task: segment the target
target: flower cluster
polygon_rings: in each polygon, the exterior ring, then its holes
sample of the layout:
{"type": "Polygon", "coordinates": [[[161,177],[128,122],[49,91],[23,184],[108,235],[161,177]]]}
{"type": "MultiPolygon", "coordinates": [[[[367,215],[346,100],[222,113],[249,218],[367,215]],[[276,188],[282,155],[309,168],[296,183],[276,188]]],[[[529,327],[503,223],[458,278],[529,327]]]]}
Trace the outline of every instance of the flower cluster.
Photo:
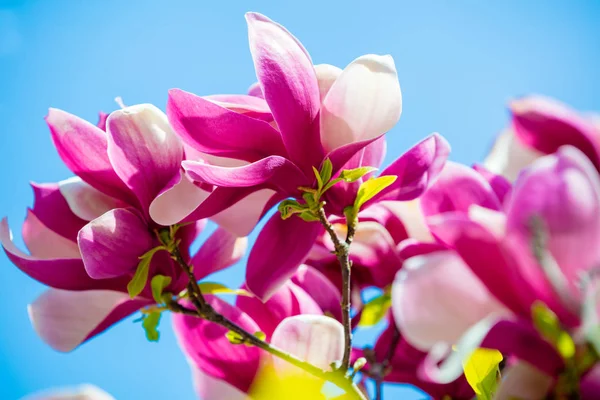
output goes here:
{"type": "Polygon", "coordinates": [[[29,253],[17,249],[5,218],[0,225],[0,239],[7,256],[22,271],[50,288],[28,307],[32,324],[41,338],[58,351],[69,351],[137,311],[148,340],[158,341],[161,314],[171,311],[178,342],[190,364],[195,390],[202,399],[317,399],[322,398],[381,399],[383,383],[409,383],[438,399],[489,399],[596,398],[600,387],[600,282],[600,125],[594,116],[582,115],[551,99],[530,96],[510,103],[511,124],[499,137],[483,165],[466,166],[447,160],[451,148],[444,138],[434,133],[411,147],[376,176],[386,152],[385,134],[399,121],[403,100],[392,56],[363,55],[342,69],[326,64],[314,65],[303,44],[282,26],[258,13],[246,14],[251,53],[258,80],[246,94],[200,96],[177,89],[170,90],[165,113],[151,104],[123,106],[94,125],[64,111],[51,109],[46,119],[57,152],[74,176],[56,183],[32,184],[36,199],[23,224],[22,236],[29,253]],[[267,219],[249,253],[244,285],[236,290],[204,279],[238,262],[247,250],[247,237],[274,206],[278,210],[267,219]],[[381,324],[387,326],[370,347],[353,346],[353,332],[381,324]],[[189,249],[209,220],[218,226],[194,254],[189,249]],[[375,393],[368,393],[365,382],[375,381],[375,393]]]}

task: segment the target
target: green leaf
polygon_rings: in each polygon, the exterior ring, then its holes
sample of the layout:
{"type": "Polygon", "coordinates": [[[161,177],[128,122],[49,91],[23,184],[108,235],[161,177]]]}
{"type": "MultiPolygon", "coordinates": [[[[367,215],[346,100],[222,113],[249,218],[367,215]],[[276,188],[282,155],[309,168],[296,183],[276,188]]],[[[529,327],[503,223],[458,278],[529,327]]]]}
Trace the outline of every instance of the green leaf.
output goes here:
{"type": "Polygon", "coordinates": [[[536,301],[532,306],[532,318],[534,325],[538,331],[545,339],[554,344],[556,343],[562,331],[558,317],[542,302],[536,301]]]}
{"type": "Polygon", "coordinates": [[[360,327],[368,327],[373,326],[380,322],[386,315],[387,312],[391,306],[391,296],[388,294],[383,294],[368,301],[363,307],[363,308],[358,325],[360,327]]]}
{"type": "Polygon", "coordinates": [[[307,205],[311,208],[315,206],[316,206],[315,194],[311,193],[303,193],[302,198],[306,201],[307,205]]]}
{"type": "Polygon", "coordinates": [[[138,265],[135,273],[133,277],[127,286],[128,293],[132,299],[139,295],[147,284],[149,268],[153,255],[158,251],[166,249],[164,246],[158,246],[150,250],[140,257],[140,261],[138,265]]]}
{"type": "Polygon", "coordinates": [[[556,346],[559,352],[564,359],[571,359],[574,357],[576,348],[572,337],[566,332],[562,331],[559,335],[557,339],[556,346]]]}
{"type": "Polygon", "coordinates": [[[474,351],[469,358],[463,365],[465,376],[468,382],[475,392],[478,400],[492,400],[497,389],[498,383],[498,366],[503,358],[502,354],[496,350],[481,348],[474,351]]]}
{"type": "Polygon", "coordinates": [[[358,212],[364,204],[384,189],[392,184],[397,178],[397,176],[393,176],[381,176],[377,178],[367,180],[360,185],[354,205],[355,210],[358,212]]]}
{"type": "Polygon", "coordinates": [[[228,331],[225,336],[229,341],[231,344],[238,345],[244,343],[244,338],[239,334],[233,331],[228,331]]]}
{"type": "Polygon", "coordinates": [[[319,221],[319,218],[309,211],[306,211],[299,214],[299,217],[303,219],[304,221],[309,222],[319,221]]]}
{"type": "Polygon", "coordinates": [[[239,295],[249,297],[254,297],[251,293],[245,290],[241,289],[231,289],[224,285],[219,283],[211,282],[201,282],[198,286],[203,294],[211,294],[215,295],[220,294],[228,294],[239,295]]]}
{"type": "Polygon", "coordinates": [[[303,205],[299,204],[296,200],[290,199],[286,199],[279,204],[278,209],[281,214],[281,218],[285,220],[292,216],[294,214],[302,212],[307,208],[303,205]]]}
{"type": "Polygon", "coordinates": [[[151,341],[155,342],[159,340],[160,334],[157,329],[160,321],[161,315],[161,311],[153,311],[145,316],[142,322],[142,325],[145,331],[147,339],[151,341]]]}
{"type": "Polygon", "coordinates": [[[365,175],[378,169],[377,168],[366,166],[348,170],[342,170],[340,174],[340,178],[346,182],[355,182],[361,178],[365,175]]]}
{"type": "Polygon", "coordinates": [[[346,225],[349,226],[355,226],[358,221],[358,217],[357,210],[353,207],[355,206],[349,206],[344,208],[344,214],[346,218],[346,225]]]}
{"type": "Polygon", "coordinates": [[[312,168],[312,169],[317,181],[318,185],[318,190],[322,190],[321,189],[323,186],[323,181],[319,172],[313,165],[312,168]]]}
{"type": "Polygon", "coordinates": [[[327,183],[331,179],[333,166],[332,167],[332,163],[328,157],[327,159],[325,159],[321,168],[320,174],[321,180],[323,183],[327,183]]]}
{"type": "Polygon", "coordinates": [[[261,331],[257,331],[259,332],[255,332],[254,335],[255,336],[260,340],[265,341],[267,336],[265,335],[267,334],[261,331]]]}
{"type": "Polygon", "coordinates": [[[171,277],[162,275],[155,275],[151,281],[151,288],[153,297],[157,303],[162,303],[163,299],[162,294],[164,289],[171,283],[172,279],[171,277]]]}

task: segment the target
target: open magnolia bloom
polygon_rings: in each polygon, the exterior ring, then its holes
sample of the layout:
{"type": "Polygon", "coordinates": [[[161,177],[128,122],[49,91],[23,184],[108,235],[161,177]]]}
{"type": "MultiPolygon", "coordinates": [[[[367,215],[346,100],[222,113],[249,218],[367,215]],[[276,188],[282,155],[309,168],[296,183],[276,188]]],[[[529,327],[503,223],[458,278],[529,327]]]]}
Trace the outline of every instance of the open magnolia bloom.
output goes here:
{"type": "MultiPolygon", "coordinates": [[[[206,296],[208,302],[220,313],[249,332],[258,334],[281,349],[321,368],[326,371],[332,362],[341,360],[343,353],[343,328],[337,320],[323,315],[323,310],[331,306],[330,298],[337,299],[339,308],[340,295],[321,274],[306,267],[297,277],[299,282],[310,282],[310,290],[321,295],[314,298],[298,285],[289,281],[264,303],[254,297],[238,296],[233,306],[214,296],[206,296]]],[[[195,388],[200,398],[215,400],[247,399],[246,395],[252,391],[261,370],[269,366],[274,367],[283,379],[286,375],[307,374],[283,360],[276,360],[268,353],[258,348],[235,342],[237,338],[229,336],[226,328],[200,318],[176,314],[173,319],[174,327],[180,344],[190,363],[195,388]]]]}
{"type": "MultiPolygon", "coordinates": [[[[21,233],[30,255],[15,247],[6,219],[0,223],[0,240],[10,260],[25,273],[51,288],[37,299],[28,309],[37,333],[56,350],[69,351],[142,307],[155,303],[151,285],[152,277],[162,276],[162,291],[177,294],[186,288],[188,277],[166,251],[161,235],[169,230],[153,221],[149,215],[149,209],[156,196],[180,176],[183,147],[178,137],[172,131],[163,112],[151,105],[137,105],[113,112],[106,120],[107,132],[67,112],[51,109],[47,119],[55,146],[66,165],[79,176],[56,183],[33,185],[35,200],[33,209],[29,210],[21,233]],[[146,280],[140,279],[137,285],[129,286],[143,262],[146,280]]],[[[189,253],[189,247],[204,225],[203,220],[177,229],[170,240],[180,242],[181,255],[185,260],[196,264],[195,274],[198,279],[235,263],[244,254],[246,241],[220,228],[215,231],[193,258],[189,253]]]]}
{"type": "Polygon", "coordinates": [[[437,340],[446,346],[433,346],[432,354],[423,367],[423,374],[442,382],[450,381],[462,373],[461,360],[477,347],[493,348],[527,362],[553,379],[561,374],[575,351],[557,344],[558,337],[577,346],[594,343],[598,330],[597,292],[591,292],[595,285],[581,285],[586,276],[593,282],[593,272],[600,260],[599,248],[596,244],[600,238],[600,177],[587,157],[573,146],[560,147],[557,153],[540,158],[520,174],[511,193],[502,205],[490,184],[468,168],[449,163],[435,186],[422,199],[433,235],[463,258],[459,260],[452,252],[427,254],[414,261],[416,270],[403,276],[401,271],[394,289],[394,305],[399,329],[408,332],[407,338],[422,348],[430,348],[437,340]],[[437,365],[449,347],[455,343],[457,350],[441,366],[437,365]],[[411,301],[427,305],[421,315],[410,308],[411,301]],[[551,328],[540,328],[540,320],[556,319],[551,328]],[[452,274],[442,274],[443,269],[452,274]]]}
{"type": "Polygon", "coordinates": [[[493,172],[503,175],[512,181],[516,179],[519,171],[544,154],[552,154],[564,145],[572,145],[587,155],[598,170],[600,166],[600,126],[597,122],[597,116],[581,114],[562,103],[547,97],[532,95],[512,101],[509,106],[512,118],[510,127],[499,135],[485,161],[484,165],[493,172]]]}
{"type": "MultiPolygon", "coordinates": [[[[271,205],[285,198],[303,199],[303,188],[313,188],[316,182],[315,170],[322,170],[327,159],[330,163],[327,180],[336,177],[341,170],[368,166],[377,168],[382,162],[385,146],[382,136],[395,125],[401,114],[401,94],[394,62],[390,56],[367,55],[357,58],[343,70],[329,65],[314,66],[307,52],[296,38],[280,25],[259,14],[249,12],[247,16],[250,44],[259,84],[251,89],[252,96],[223,96],[203,98],[180,90],[170,91],[167,113],[174,128],[187,145],[202,153],[218,157],[209,162],[184,161],[183,167],[194,181],[217,186],[215,190],[188,218],[210,217],[253,193],[267,189],[276,194],[271,205]]],[[[307,255],[313,243],[322,230],[320,224],[295,218],[282,219],[278,214],[269,220],[260,234],[249,258],[246,278],[250,290],[261,298],[267,298],[291,276],[307,255]],[[286,232],[295,232],[294,240],[288,240],[286,232]]],[[[443,165],[449,150],[448,144],[438,135],[433,135],[415,146],[384,170],[381,175],[395,175],[397,179],[377,196],[398,200],[409,200],[419,195],[435,177],[443,165]]],[[[336,185],[323,195],[327,212],[342,215],[344,207],[352,205],[361,182],[358,177],[353,183],[336,185]]],[[[362,173],[365,180],[372,175],[362,173]]]]}

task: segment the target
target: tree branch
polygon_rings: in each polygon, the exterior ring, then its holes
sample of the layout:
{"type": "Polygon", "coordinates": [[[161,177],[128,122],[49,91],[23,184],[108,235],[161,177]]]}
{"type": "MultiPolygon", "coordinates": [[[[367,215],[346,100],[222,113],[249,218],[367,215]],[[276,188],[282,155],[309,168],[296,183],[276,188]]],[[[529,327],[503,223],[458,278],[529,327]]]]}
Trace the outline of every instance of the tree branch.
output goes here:
{"type": "Polygon", "coordinates": [[[188,286],[189,296],[196,310],[189,309],[174,301],[167,305],[171,311],[202,318],[222,326],[240,335],[244,342],[257,347],[317,377],[333,383],[345,390],[352,399],[359,400],[366,400],[366,398],[353,382],[337,371],[324,371],[317,367],[277,348],[257,337],[217,312],[214,309],[204,298],[192,270],[192,267],[186,263],[176,245],[171,253],[173,258],[187,274],[189,279],[188,286]]]}
{"type": "Polygon", "coordinates": [[[350,311],[351,307],[351,262],[349,259],[349,248],[354,236],[356,227],[354,222],[348,222],[346,239],[342,242],[336,233],[331,223],[328,219],[322,206],[318,211],[318,216],[321,223],[331,238],[334,245],[336,255],[341,268],[342,280],[343,285],[342,290],[342,300],[341,304],[342,312],[342,321],[344,329],[344,353],[340,369],[345,373],[349,370],[350,358],[352,347],[352,331],[350,311]]]}

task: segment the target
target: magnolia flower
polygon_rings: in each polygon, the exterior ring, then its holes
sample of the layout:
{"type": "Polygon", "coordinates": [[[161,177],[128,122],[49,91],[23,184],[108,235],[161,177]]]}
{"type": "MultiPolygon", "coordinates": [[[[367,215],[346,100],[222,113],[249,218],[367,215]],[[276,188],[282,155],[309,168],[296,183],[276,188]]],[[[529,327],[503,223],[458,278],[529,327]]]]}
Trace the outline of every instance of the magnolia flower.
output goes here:
{"type": "MultiPolygon", "coordinates": [[[[264,189],[275,193],[270,206],[287,197],[302,199],[300,187],[312,187],[315,181],[314,168],[319,169],[326,157],[331,161],[333,177],[342,169],[368,165],[378,167],[382,160],[385,148],[382,135],[393,127],[401,114],[401,95],[394,63],[390,56],[365,55],[353,61],[343,71],[328,65],[314,66],[306,50],[285,28],[259,14],[249,13],[247,17],[251,50],[259,82],[251,91],[255,96],[227,96],[203,98],[178,90],[170,91],[167,113],[174,128],[186,144],[205,154],[220,157],[211,163],[186,161],[182,165],[193,181],[211,184],[217,187],[193,214],[196,218],[209,217],[248,196],[264,189]]],[[[276,214],[267,223],[261,232],[249,258],[246,278],[249,288],[261,298],[267,298],[292,275],[305,258],[322,229],[317,222],[308,223],[298,218],[282,219],[276,214]],[[288,232],[295,232],[293,241],[287,237],[288,232]]],[[[402,200],[414,198],[435,178],[449,151],[447,143],[437,134],[416,145],[381,173],[385,175],[397,175],[398,179],[378,196],[402,200]]],[[[325,196],[329,212],[341,213],[343,207],[354,203],[357,187],[340,185],[331,189],[325,196]]]]}
{"type": "Polygon", "coordinates": [[[576,147],[588,156],[597,169],[600,169],[600,127],[593,116],[580,114],[566,105],[553,99],[541,96],[529,96],[510,102],[510,109],[512,116],[511,127],[504,131],[497,139],[484,164],[493,172],[501,174],[514,181],[520,170],[544,154],[552,154],[564,145],[571,145],[576,147]]]}
{"type": "MultiPolygon", "coordinates": [[[[317,364],[326,369],[330,363],[341,359],[343,355],[343,328],[339,322],[329,317],[323,316],[323,310],[319,305],[308,293],[289,280],[265,303],[253,297],[237,296],[235,307],[211,295],[206,296],[207,300],[219,313],[251,333],[262,332],[266,341],[270,342],[306,361],[317,364]]],[[[200,398],[213,399],[246,399],[246,395],[253,385],[261,366],[273,363],[271,355],[258,348],[231,344],[226,336],[227,328],[199,318],[176,314],[173,318],[174,328],[179,342],[190,363],[196,391],[200,398]]],[[[311,271],[312,282],[311,292],[325,292],[333,290],[326,279],[311,271]]],[[[283,373],[298,372],[286,363],[277,362],[275,366],[283,373]]],[[[339,293],[333,291],[329,296],[337,296],[338,305],[340,300],[339,293]]]]}
{"type": "MultiPolygon", "coordinates": [[[[187,277],[165,251],[156,252],[148,268],[148,282],[141,287],[138,297],[131,299],[126,288],[137,269],[141,256],[161,244],[156,232],[162,228],[149,217],[149,209],[157,195],[179,177],[184,148],[169,126],[165,115],[153,105],[138,105],[114,112],[106,120],[107,132],[66,112],[51,109],[47,119],[56,148],[66,165],[79,176],[54,184],[33,185],[36,200],[33,209],[29,210],[22,231],[24,241],[31,254],[23,253],[14,245],[6,219],[0,224],[0,239],[8,256],[16,266],[33,278],[51,287],[28,308],[35,329],[42,338],[57,350],[68,351],[139,309],[154,302],[149,280],[158,273],[171,279],[165,290],[177,294],[186,287],[187,277]]],[[[182,257],[196,265],[195,274],[198,279],[237,261],[244,252],[245,242],[221,228],[216,231],[192,259],[187,250],[203,225],[200,221],[177,230],[175,240],[181,240],[182,257]]]]}
{"type": "MultiPolygon", "coordinates": [[[[423,200],[429,215],[435,214],[434,210],[446,212],[429,218],[429,222],[433,235],[458,253],[481,284],[473,284],[474,277],[467,278],[472,282],[470,286],[454,285],[453,280],[439,283],[437,292],[444,296],[438,303],[447,306],[473,295],[482,284],[510,314],[486,318],[473,326],[457,344],[459,351],[438,369],[441,353],[437,350],[423,369],[445,381],[459,375],[460,367],[450,374],[451,361],[466,355],[475,346],[490,347],[515,356],[533,365],[546,374],[554,378],[563,367],[563,360],[554,347],[542,338],[532,325],[532,306],[537,302],[543,302],[558,318],[562,326],[571,330],[586,327],[585,299],[587,294],[579,283],[582,277],[590,274],[600,260],[600,251],[596,245],[600,239],[600,178],[592,163],[582,152],[571,146],[563,146],[555,154],[546,156],[538,160],[520,174],[508,199],[501,205],[491,186],[463,168],[449,166],[451,174],[442,174],[430,199],[426,193],[423,200]]],[[[482,317],[479,311],[494,311],[489,301],[476,300],[480,305],[475,316],[482,317]]],[[[598,321],[594,301],[591,314],[598,321]]],[[[452,330],[452,341],[460,333],[456,330],[452,330]]],[[[464,325],[465,330],[473,320],[469,319],[464,325]]],[[[455,268],[459,267],[458,261],[454,261],[455,268]]],[[[468,301],[461,307],[469,307],[468,301]]]]}

